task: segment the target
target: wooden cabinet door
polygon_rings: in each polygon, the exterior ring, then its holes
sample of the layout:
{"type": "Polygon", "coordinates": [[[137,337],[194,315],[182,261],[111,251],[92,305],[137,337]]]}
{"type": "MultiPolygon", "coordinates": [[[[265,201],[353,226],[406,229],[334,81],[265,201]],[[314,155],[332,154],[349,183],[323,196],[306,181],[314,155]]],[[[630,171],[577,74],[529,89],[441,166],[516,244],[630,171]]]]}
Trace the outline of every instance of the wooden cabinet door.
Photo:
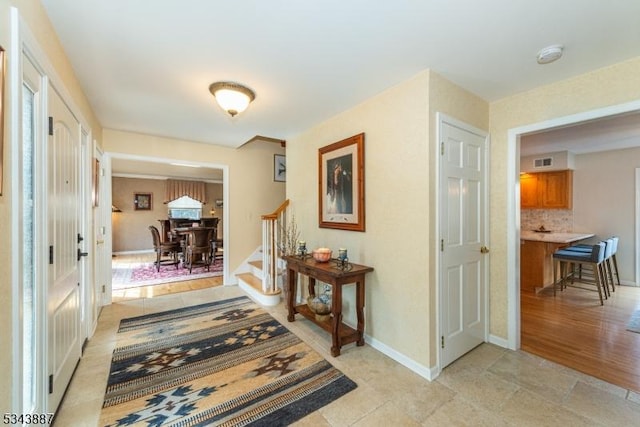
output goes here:
{"type": "Polygon", "coordinates": [[[528,173],[520,175],[521,206],[521,208],[535,208],[539,207],[538,194],[538,174],[533,174],[528,173]]]}
{"type": "Polygon", "coordinates": [[[540,207],[545,208],[568,209],[572,208],[572,171],[566,170],[567,171],[547,172],[540,175],[538,182],[540,198],[540,207]]]}

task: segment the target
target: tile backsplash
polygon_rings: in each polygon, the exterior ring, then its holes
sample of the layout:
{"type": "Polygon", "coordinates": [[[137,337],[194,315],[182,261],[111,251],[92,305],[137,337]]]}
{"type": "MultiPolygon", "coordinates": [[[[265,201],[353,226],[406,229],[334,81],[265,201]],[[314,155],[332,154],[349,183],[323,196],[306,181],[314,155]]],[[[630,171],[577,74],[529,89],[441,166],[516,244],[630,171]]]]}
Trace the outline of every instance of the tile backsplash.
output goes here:
{"type": "Polygon", "coordinates": [[[555,209],[521,209],[521,230],[534,230],[540,228],[541,225],[546,229],[557,232],[573,232],[573,210],[555,209]]]}

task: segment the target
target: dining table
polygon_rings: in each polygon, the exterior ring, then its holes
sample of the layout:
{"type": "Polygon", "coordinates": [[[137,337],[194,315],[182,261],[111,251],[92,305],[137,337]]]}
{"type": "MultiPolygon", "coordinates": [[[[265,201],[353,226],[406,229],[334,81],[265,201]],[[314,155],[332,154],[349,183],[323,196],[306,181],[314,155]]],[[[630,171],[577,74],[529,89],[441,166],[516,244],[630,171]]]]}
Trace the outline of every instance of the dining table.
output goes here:
{"type": "MultiPolygon", "coordinates": [[[[179,241],[182,249],[182,256],[181,256],[183,264],[186,262],[187,238],[187,235],[191,233],[197,233],[199,232],[208,233],[210,230],[216,230],[216,227],[194,225],[190,227],[176,227],[171,230],[171,240],[175,240],[179,241]]],[[[214,241],[215,239],[215,231],[214,232],[214,241]]]]}

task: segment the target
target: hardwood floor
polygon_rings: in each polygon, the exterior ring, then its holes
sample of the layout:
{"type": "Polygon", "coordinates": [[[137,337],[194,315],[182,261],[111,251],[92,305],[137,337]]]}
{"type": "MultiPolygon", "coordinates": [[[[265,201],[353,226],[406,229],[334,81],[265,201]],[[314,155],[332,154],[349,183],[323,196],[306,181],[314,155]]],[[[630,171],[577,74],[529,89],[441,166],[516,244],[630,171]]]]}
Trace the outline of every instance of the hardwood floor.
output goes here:
{"type": "MultiPolygon", "coordinates": [[[[159,297],[158,296],[176,293],[197,290],[223,285],[223,276],[205,278],[148,286],[143,286],[134,288],[112,291],[112,302],[119,302],[134,299],[159,297]]],[[[153,262],[155,254],[136,254],[134,255],[118,255],[117,262],[121,264],[126,263],[153,262]]]]}
{"type": "Polygon", "coordinates": [[[640,308],[640,288],[622,286],[617,287],[611,298],[605,301],[604,307],[600,305],[597,293],[575,288],[568,288],[554,297],[552,291],[545,291],[539,294],[524,289],[521,294],[521,349],[528,352],[636,392],[640,392],[640,334],[625,330],[632,313],[640,308]]]}

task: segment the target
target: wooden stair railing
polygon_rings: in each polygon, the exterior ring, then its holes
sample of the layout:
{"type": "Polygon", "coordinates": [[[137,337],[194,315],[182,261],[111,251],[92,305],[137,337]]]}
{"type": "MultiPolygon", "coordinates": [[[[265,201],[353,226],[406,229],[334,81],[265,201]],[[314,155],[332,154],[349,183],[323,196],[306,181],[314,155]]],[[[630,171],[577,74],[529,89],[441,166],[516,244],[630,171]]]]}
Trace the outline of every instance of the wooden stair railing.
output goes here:
{"type": "Polygon", "coordinates": [[[278,272],[278,267],[277,263],[280,256],[280,248],[282,247],[283,231],[286,227],[287,221],[287,208],[289,204],[288,198],[271,214],[262,215],[262,243],[263,251],[262,255],[263,267],[262,290],[264,294],[276,294],[280,292],[277,282],[278,272]]]}

